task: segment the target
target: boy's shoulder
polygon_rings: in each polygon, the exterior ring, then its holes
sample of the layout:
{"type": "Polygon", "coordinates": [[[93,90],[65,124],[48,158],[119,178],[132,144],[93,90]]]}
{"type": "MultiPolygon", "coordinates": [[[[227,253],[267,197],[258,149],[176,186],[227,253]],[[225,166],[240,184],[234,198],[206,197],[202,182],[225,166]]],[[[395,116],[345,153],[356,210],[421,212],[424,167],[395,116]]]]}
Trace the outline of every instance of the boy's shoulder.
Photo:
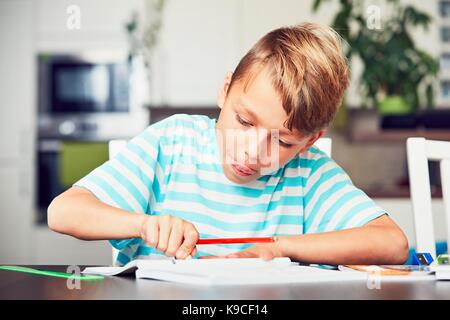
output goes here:
{"type": "Polygon", "coordinates": [[[333,159],[326,153],[316,146],[311,146],[307,151],[297,156],[298,161],[298,165],[304,172],[303,178],[305,179],[306,187],[309,188],[314,185],[332,181],[346,181],[346,183],[352,183],[351,179],[344,169],[333,159]]]}
{"type": "Polygon", "coordinates": [[[326,162],[333,161],[331,157],[330,157],[323,151],[319,148],[317,146],[313,145],[314,146],[309,147],[306,151],[298,155],[296,159],[299,163],[303,162],[303,166],[306,164],[310,164],[307,166],[312,166],[316,164],[318,163],[316,162],[326,162]]]}
{"type": "Polygon", "coordinates": [[[175,114],[171,116],[154,123],[147,127],[141,137],[148,140],[158,141],[161,145],[166,146],[178,144],[191,145],[203,144],[212,138],[215,126],[215,120],[203,115],[175,114]]]}
{"type": "Polygon", "coordinates": [[[318,147],[313,145],[310,148],[293,159],[295,161],[289,166],[300,168],[305,171],[306,176],[309,177],[318,171],[321,172],[327,171],[336,168],[340,168],[338,164],[334,160],[318,147]]]}
{"type": "Polygon", "coordinates": [[[148,127],[149,130],[163,131],[167,134],[170,134],[171,130],[175,129],[180,129],[185,128],[189,129],[204,130],[211,126],[215,119],[208,118],[210,117],[203,115],[177,114],[173,115],[168,117],[153,124],[148,127]]]}

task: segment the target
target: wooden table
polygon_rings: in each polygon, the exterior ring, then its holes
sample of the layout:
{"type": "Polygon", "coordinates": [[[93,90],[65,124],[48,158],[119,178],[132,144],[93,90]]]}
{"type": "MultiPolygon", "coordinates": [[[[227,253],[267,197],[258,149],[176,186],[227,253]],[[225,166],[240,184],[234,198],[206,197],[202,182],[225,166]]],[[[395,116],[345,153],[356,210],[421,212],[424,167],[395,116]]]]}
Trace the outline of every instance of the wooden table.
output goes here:
{"type": "MultiPolygon", "coordinates": [[[[209,287],[188,285],[142,279],[136,279],[132,276],[122,277],[107,277],[103,280],[93,281],[82,281],[80,289],[69,290],[67,286],[67,279],[50,277],[0,270],[0,299],[78,299],[82,300],[93,299],[156,299],[191,300],[282,300],[305,299],[430,299],[434,300],[443,299],[450,299],[450,281],[422,281],[380,282],[380,289],[369,289],[366,281],[293,284],[289,285],[229,286],[217,286],[209,287]]],[[[38,269],[60,271],[65,272],[68,266],[29,266],[38,269]]]]}

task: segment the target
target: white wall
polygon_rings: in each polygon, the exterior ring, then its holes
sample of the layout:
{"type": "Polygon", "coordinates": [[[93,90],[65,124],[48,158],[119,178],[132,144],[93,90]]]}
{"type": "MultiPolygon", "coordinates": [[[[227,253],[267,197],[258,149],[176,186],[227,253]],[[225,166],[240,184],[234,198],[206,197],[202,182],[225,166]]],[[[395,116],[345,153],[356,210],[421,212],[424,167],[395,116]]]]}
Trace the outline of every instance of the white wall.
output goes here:
{"type": "Polygon", "coordinates": [[[215,105],[217,93],[227,71],[233,71],[240,59],[260,37],[271,30],[282,26],[295,24],[304,21],[314,21],[327,24],[330,20],[332,10],[325,10],[312,17],[310,13],[312,0],[303,1],[289,0],[276,1],[264,0],[223,0],[219,1],[201,0],[182,1],[178,0],[169,0],[164,15],[164,26],[161,33],[161,43],[158,49],[158,63],[162,66],[155,77],[160,84],[161,95],[154,96],[153,104],[192,105],[215,105]]]}
{"type": "MultiPolygon", "coordinates": [[[[375,202],[388,213],[393,220],[399,225],[406,234],[408,238],[410,247],[415,247],[415,241],[414,222],[411,202],[409,198],[380,198],[375,200],[375,202]]],[[[437,241],[446,241],[447,237],[445,227],[445,216],[444,205],[442,199],[433,199],[432,203],[433,217],[433,222],[435,237],[437,241]]]]}
{"type": "Polygon", "coordinates": [[[27,262],[31,249],[29,245],[31,238],[33,224],[32,220],[33,178],[34,141],[33,137],[35,120],[33,112],[34,93],[33,68],[33,44],[31,35],[33,10],[30,0],[8,1],[0,1],[0,43],[2,44],[0,52],[0,175],[0,263],[11,261],[23,263],[27,262]]]}
{"type": "MultiPolygon", "coordinates": [[[[328,25],[332,22],[337,8],[337,1],[325,2],[317,13],[312,13],[313,0],[275,0],[229,0],[223,1],[193,0],[187,1],[169,0],[164,17],[164,25],[161,35],[162,42],[158,51],[160,68],[156,77],[161,83],[158,89],[163,92],[155,97],[154,104],[163,103],[178,105],[194,104],[207,105],[215,104],[215,97],[226,71],[233,70],[241,58],[261,36],[275,28],[310,21],[328,25]]],[[[440,51],[438,23],[439,19],[435,18],[429,30],[414,29],[413,34],[418,46],[437,57],[440,51]]],[[[358,59],[353,59],[351,85],[347,93],[348,105],[357,106],[361,104],[359,78],[362,66],[358,59]]],[[[411,4],[435,17],[438,16],[438,1],[404,0],[405,4],[411,4]]],[[[366,0],[367,5],[380,5],[382,21],[390,14],[383,4],[384,0],[366,0]]]]}
{"type": "Polygon", "coordinates": [[[36,0],[35,5],[34,20],[35,26],[33,29],[34,36],[36,40],[36,51],[73,51],[99,49],[127,49],[128,47],[125,29],[125,23],[131,18],[133,10],[142,11],[143,5],[143,0],[97,0],[93,1],[87,0],[36,0]],[[81,28],[73,30],[67,27],[67,21],[70,15],[67,11],[67,8],[72,5],[76,5],[80,8],[81,28]]]}

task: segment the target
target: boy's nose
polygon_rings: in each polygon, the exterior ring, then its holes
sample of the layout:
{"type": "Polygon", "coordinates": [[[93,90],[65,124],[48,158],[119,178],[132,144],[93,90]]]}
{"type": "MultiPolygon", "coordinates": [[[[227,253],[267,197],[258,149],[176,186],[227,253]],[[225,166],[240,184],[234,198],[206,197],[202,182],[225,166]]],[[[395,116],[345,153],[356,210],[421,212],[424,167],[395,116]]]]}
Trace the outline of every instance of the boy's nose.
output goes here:
{"type": "Polygon", "coordinates": [[[270,155],[270,144],[268,141],[267,130],[263,129],[252,129],[247,131],[246,142],[246,154],[247,160],[249,164],[259,164],[260,160],[262,154],[266,155],[270,155]]]}

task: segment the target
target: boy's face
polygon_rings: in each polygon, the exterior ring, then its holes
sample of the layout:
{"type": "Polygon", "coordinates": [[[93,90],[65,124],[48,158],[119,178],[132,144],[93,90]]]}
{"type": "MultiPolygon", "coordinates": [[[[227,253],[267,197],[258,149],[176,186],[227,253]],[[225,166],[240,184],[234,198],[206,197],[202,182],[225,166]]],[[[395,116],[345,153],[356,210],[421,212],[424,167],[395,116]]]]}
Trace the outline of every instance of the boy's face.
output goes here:
{"type": "Polygon", "coordinates": [[[324,134],[325,130],[321,130],[317,134],[305,136],[296,130],[291,131],[283,126],[288,118],[279,96],[272,86],[267,70],[261,70],[254,78],[245,93],[243,83],[239,81],[234,83],[232,88],[228,91],[232,76],[232,72],[228,73],[220,90],[217,101],[221,111],[216,127],[218,135],[218,142],[221,153],[224,172],[228,179],[236,183],[246,183],[266,174],[273,172],[287,163],[298,154],[306,150],[319,138],[324,134]]]}

